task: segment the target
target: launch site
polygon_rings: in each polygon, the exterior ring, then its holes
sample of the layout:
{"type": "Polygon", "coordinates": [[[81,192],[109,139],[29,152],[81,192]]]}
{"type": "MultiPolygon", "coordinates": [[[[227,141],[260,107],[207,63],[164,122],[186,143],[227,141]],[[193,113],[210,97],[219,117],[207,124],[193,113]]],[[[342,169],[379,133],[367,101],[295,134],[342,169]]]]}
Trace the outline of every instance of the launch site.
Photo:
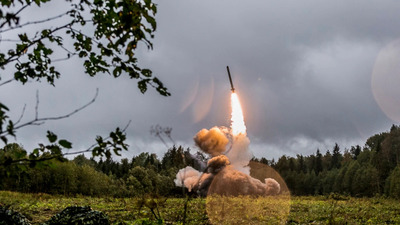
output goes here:
{"type": "Polygon", "coordinates": [[[120,225],[207,224],[400,224],[400,6],[400,2],[386,0],[363,2],[342,0],[325,2],[313,0],[265,1],[106,0],[1,0],[0,5],[0,225],[116,224],[120,225]]]}

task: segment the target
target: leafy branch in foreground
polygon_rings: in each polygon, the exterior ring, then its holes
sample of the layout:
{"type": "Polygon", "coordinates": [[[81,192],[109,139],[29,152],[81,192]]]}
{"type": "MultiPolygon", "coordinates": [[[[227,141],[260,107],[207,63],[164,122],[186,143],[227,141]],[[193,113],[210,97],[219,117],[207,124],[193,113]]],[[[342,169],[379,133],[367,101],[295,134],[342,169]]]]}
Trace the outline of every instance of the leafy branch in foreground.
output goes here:
{"type": "MultiPolygon", "coordinates": [[[[3,40],[16,40],[15,47],[0,52],[0,68],[4,69],[5,66],[13,65],[16,69],[12,79],[24,83],[31,79],[36,80],[46,79],[49,84],[54,85],[55,80],[62,76],[53,65],[56,59],[53,55],[55,49],[65,53],[65,61],[73,56],[77,56],[83,60],[83,66],[87,74],[94,76],[100,73],[106,73],[118,78],[123,73],[134,79],[138,79],[138,87],[142,93],[146,92],[148,84],[155,88],[161,95],[169,96],[170,94],[159,79],[154,77],[150,69],[138,67],[135,51],[141,42],[149,49],[153,49],[150,39],[154,37],[154,33],[156,29],[156,22],[154,17],[158,8],[150,0],[140,1],[125,1],[121,0],[99,1],[78,1],[68,0],[64,2],[57,2],[65,11],[49,18],[21,23],[22,17],[21,13],[34,5],[42,6],[50,0],[40,0],[32,2],[31,0],[21,1],[6,0],[1,2],[0,17],[0,37],[11,37],[3,40]],[[38,24],[49,27],[38,31],[33,28],[31,33],[20,32],[15,37],[15,33],[23,28],[25,32],[28,27],[38,24]],[[88,25],[94,29],[87,29],[88,25]]],[[[12,81],[8,79],[3,85],[12,81]]]]}
{"type": "MultiPolygon", "coordinates": [[[[0,43],[2,47],[0,51],[0,70],[7,73],[0,73],[0,88],[15,81],[24,84],[35,81],[44,81],[53,86],[62,75],[57,68],[57,62],[68,60],[73,57],[79,58],[85,73],[92,77],[101,74],[108,74],[116,78],[124,75],[137,80],[137,86],[141,93],[145,93],[150,85],[160,94],[168,97],[170,94],[159,79],[155,77],[150,69],[139,67],[136,51],[141,43],[150,50],[153,48],[152,39],[157,26],[155,18],[157,7],[151,0],[107,0],[71,0],[57,1],[57,7],[49,9],[51,0],[1,0],[0,5],[0,43]],[[47,18],[39,17],[33,18],[30,10],[43,10],[49,13],[47,18]]],[[[25,105],[20,116],[15,122],[9,117],[13,114],[5,103],[0,101],[0,138],[7,147],[9,136],[16,137],[16,131],[24,127],[34,125],[41,125],[47,121],[64,119],[71,116],[85,108],[94,102],[97,96],[97,91],[95,97],[87,104],[64,115],[53,117],[38,117],[39,97],[37,96],[34,119],[24,123],[21,122],[24,116],[25,110],[25,105]]],[[[0,164],[35,162],[51,158],[55,158],[74,153],[63,153],[62,150],[72,148],[72,144],[64,139],[59,140],[55,134],[49,131],[47,135],[50,143],[46,145],[41,145],[28,156],[24,158],[19,155],[15,158],[5,157],[4,161],[0,156],[0,164]]],[[[117,129],[106,138],[96,137],[96,144],[81,152],[87,152],[92,151],[93,155],[110,157],[112,153],[119,155],[120,151],[127,148],[124,130],[117,129]]]]}
{"type": "Polygon", "coordinates": [[[129,122],[124,129],[117,128],[106,137],[104,138],[99,135],[96,139],[97,143],[82,151],[64,152],[62,151],[72,149],[72,143],[65,139],[59,139],[57,135],[50,131],[48,131],[46,136],[49,142],[47,145],[40,143],[38,148],[35,148],[28,156],[26,151],[16,144],[12,144],[6,145],[0,153],[0,166],[8,166],[15,164],[22,167],[28,165],[33,168],[36,164],[44,161],[48,161],[52,159],[56,159],[61,161],[65,160],[64,156],[70,155],[74,155],[91,152],[94,157],[99,156],[104,156],[108,159],[110,159],[113,153],[120,156],[120,151],[127,150],[128,145],[124,142],[126,138],[125,132],[131,122],[129,122]]]}

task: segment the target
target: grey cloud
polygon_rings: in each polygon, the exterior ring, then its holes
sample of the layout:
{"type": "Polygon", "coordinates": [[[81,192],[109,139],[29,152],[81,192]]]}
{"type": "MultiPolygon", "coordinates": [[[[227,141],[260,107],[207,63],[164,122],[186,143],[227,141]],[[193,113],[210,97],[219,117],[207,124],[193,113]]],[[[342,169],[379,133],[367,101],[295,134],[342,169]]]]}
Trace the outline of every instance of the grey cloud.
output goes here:
{"type": "MultiPolygon", "coordinates": [[[[73,61],[60,65],[64,77],[52,88],[45,85],[6,86],[0,90],[2,98],[19,111],[24,103],[28,103],[30,116],[35,103],[35,90],[40,88],[41,110],[45,115],[53,115],[80,105],[92,97],[97,87],[101,88],[97,102],[84,111],[67,120],[51,123],[47,126],[30,128],[19,137],[18,141],[22,142],[39,138],[37,134],[45,134],[46,129],[58,130],[79,146],[92,142],[96,134],[106,134],[116,126],[123,126],[131,119],[132,123],[128,130],[128,138],[134,142],[146,143],[150,146],[159,141],[149,133],[150,126],[157,124],[173,127],[173,138],[180,143],[184,143],[195,149],[192,137],[203,128],[209,129],[215,126],[229,126],[230,113],[229,86],[225,66],[230,65],[235,86],[243,106],[249,136],[256,149],[256,155],[270,157],[269,152],[260,149],[272,149],[275,158],[279,154],[311,154],[318,147],[332,146],[334,142],[362,145],[366,138],[373,134],[388,129],[393,122],[384,115],[372,96],[370,83],[373,66],[379,50],[392,40],[400,37],[400,3],[393,1],[354,2],[344,1],[253,1],[158,1],[158,29],[155,36],[153,52],[143,48],[138,53],[140,66],[151,68],[172,92],[172,96],[167,98],[160,96],[152,89],[143,95],[138,91],[136,81],[123,78],[115,79],[105,76],[90,79],[78,69],[81,63],[73,61]],[[295,140],[301,140],[297,146],[291,143],[295,140]],[[12,96],[16,89],[23,90],[12,96]]],[[[164,146],[156,145],[160,152],[165,152],[164,146]]]]}

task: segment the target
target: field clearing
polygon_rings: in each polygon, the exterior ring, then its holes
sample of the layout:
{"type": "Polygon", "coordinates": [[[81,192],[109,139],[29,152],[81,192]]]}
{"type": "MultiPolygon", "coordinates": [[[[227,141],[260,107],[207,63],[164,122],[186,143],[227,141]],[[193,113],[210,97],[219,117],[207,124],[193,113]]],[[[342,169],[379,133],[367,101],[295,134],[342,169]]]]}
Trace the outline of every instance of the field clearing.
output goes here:
{"type": "MultiPolygon", "coordinates": [[[[110,198],[106,197],[100,198],[94,197],[80,196],[72,197],[43,194],[29,194],[5,191],[0,191],[0,205],[7,206],[22,213],[34,224],[39,224],[48,220],[54,215],[69,206],[90,206],[94,209],[107,213],[112,224],[150,224],[152,223],[157,224],[156,216],[167,224],[182,224],[184,217],[185,199],[177,198],[154,199],[150,198],[143,199],[137,198],[110,198]]],[[[291,197],[290,201],[290,213],[284,218],[287,224],[400,224],[400,203],[398,200],[388,199],[382,197],[378,198],[336,198],[320,196],[318,197],[291,197]]],[[[185,220],[187,224],[211,224],[207,214],[207,200],[203,198],[192,198],[187,203],[186,218],[185,220]]],[[[250,217],[243,212],[242,220],[238,221],[237,224],[273,224],[283,218],[280,215],[274,216],[275,220],[266,220],[266,218],[261,216],[255,217],[250,217]]],[[[246,198],[248,202],[253,202],[252,207],[261,208],[257,206],[265,207],[265,201],[261,201],[257,199],[246,198]]],[[[229,218],[229,212],[225,212],[224,217],[229,218]]],[[[239,207],[248,207],[249,204],[243,206],[243,200],[241,200],[242,205],[239,207]]],[[[239,214],[236,209],[235,216],[239,214]]],[[[228,224],[233,224],[231,220],[228,224]]]]}

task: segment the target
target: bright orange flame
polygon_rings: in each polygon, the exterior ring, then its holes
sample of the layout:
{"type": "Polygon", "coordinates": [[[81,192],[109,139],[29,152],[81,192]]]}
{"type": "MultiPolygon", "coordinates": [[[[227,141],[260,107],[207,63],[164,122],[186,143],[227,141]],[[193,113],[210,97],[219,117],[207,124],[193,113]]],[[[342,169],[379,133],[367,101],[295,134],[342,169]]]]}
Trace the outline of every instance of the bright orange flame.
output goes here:
{"type": "Polygon", "coordinates": [[[232,93],[231,96],[231,108],[232,106],[231,122],[232,134],[235,136],[241,134],[246,134],[246,126],[245,126],[243,114],[240,102],[236,93],[232,93]]]}

